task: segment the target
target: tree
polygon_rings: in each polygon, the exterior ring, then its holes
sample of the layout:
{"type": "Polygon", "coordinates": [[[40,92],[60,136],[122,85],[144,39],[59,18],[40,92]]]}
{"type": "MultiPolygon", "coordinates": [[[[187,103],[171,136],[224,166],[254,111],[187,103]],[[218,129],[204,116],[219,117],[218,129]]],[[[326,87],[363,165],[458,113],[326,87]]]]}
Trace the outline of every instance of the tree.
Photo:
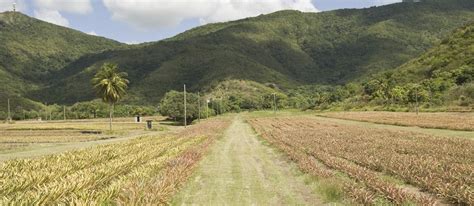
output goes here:
{"type": "Polygon", "coordinates": [[[408,91],[407,95],[408,99],[408,102],[411,103],[416,103],[416,102],[420,103],[425,102],[429,100],[429,92],[422,86],[418,84],[409,84],[407,85],[408,91]]]}
{"type": "Polygon", "coordinates": [[[395,87],[391,89],[389,95],[390,93],[390,98],[397,103],[403,104],[408,101],[408,91],[403,87],[399,86],[395,86],[395,87]]]}
{"type": "MultiPolygon", "coordinates": [[[[104,103],[97,101],[91,101],[89,102],[79,102],[71,106],[71,112],[74,114],[75,118],[82,119],[104,117],[108,115],[104,112],[108,109],[105,107],[109,106],[105,103],[104,103]]],[[[115,110],[114,113],[116,113],[115,110]]]]}
{"type": "Polygon", "coordinates": [[[368,95],[371,100],[380,100],[384,101],[388,100],[388,95],[390,88],[390,86],[388,80],[383,78],[376,78],[378,79],[373,79],[363,85],[363,88],[364,94],[368,95]]]}
{"type": "Polygon", "coordinates": [[[92,81],[94,87],[97,91],[97,93],[101,98],[104,102],[109,104],[109,113],[110,123],[109,121],[110,130],[112,130],[113,110],[116,103],[126,95],[126,89],[128,88],[129,80],[125,78],[127,75],[126,73],[118,71],[118,65],[110,63],[104,63],[103,65],[93,78],[92,81]]]}
{"type": "Polygon", "coordinates": [[[466,83],[470,82],[474,80],[474,68],[472,67],[464,66],[459,69],[454,71],[453,70],[455,77],[455,81],[457,85],[462,85],[466,83]]]}
{"type": "MultiPolygon", "coordinates": [[[[166,116],[175,120],[178,121],[184,120],[184,93],[175,91],[171,91],[166,93],[160,103],[159,111],[161,115],[166,116]]],[[[186,108],[186,117],[187,123],[192,123],[193,120],[197,119],[199,114],[198,105],[198,97],[196,94],[187,92],[186,97],[187,103],[186,108]]]]}

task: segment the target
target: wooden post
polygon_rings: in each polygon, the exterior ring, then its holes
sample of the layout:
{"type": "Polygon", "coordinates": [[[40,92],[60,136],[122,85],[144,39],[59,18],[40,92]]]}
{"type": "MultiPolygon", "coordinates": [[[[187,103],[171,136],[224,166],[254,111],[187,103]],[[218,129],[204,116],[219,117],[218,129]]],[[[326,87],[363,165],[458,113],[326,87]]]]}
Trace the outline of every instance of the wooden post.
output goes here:
{"type": "Polygon", "coordinates": [[[109,103],[109,130],[112,131],[112,125],[113,113],[112,115],[113,108],[113,104],[111,103],[109,103]]]}
{"type": "Polygon", "coordinates": [[[67,107],[63,106],[63,118],[65,122],[66,120],[66,108],[67,107]]]}
{"type": "Polygon", "coordinates": [[[200,102],[201,102],[200,96],[200,92],[198,92],[198,120],[200,123],[201,117],[201,106],[200,102]]]}
{"type": "Polygon", "coordinates": [[[12,118],[11,118],[10,103],[10,99],[7,100],[8,115],[7,119],[8,123],[11,123],[12,118]]]}
{"type": "Polygon", "coordinates": [[[184,125],[186,129],[187,125],[187,113],[186,108],[187,110],[186,106],[186,102],[187,104],[186,99],[186,86],[184,83],[184,125]]]}
{"type": "Polygon", "coordinates": [[[46,107],[44,109],[44,113],[41,114],[41,117],[42,121],[47,121],[48,119],[48,107],[47,109],[48,106],[46,101],[44,104],[46,107]],[[44,114],[44,119],[43,117],[44,114]]]}
{"type": "Polygon", "coordinates": [[[277,108],[276,101],[276,95],[277,94],[273,93],[273,101],[274,109],[273,107],[274,111],[274,113],[275,115],[277,110],[276,106],[277,108]]]}
{"type": "MultiPolygon", "coordinates": [[[[214,101],[211,101],[211,108],[214,110],[215,105],[214,107],[214,101]]],[[[217,116],[217,109],[215,112],[217,116]]]]}
{"type": "Polygon", "coordinates": [[[207,98],[206,103],[206,119],[210,118],[209,117],[209,101],[207,98]]]}
{"type": "Polygon", "coordinates": [[[419,111],[418,96],[418,88],[417,86],[415,91],[416,93],[415,94],[416,106],[415,111],[416,109],[416,115],[418,115],[419,111]]]}

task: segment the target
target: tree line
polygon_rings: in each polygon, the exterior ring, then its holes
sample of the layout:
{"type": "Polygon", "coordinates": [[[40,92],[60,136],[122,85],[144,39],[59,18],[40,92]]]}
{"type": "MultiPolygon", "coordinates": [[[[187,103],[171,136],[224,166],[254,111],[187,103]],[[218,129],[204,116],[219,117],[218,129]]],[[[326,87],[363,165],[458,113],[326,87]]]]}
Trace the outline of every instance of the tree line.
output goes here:
{"type": "MultiPolygon", "coordinates": [[[[214,89],[200,95],[192,92],[187,93],[187,107],[186,118],[189,124],[199,118],[204,118],[230,112],[282,109],[319,110],[346,110],[380,106],[386,110],[393,108],[409,109],[418,106],[427,108],[445,105],[450,102],[454,102],[460,106],[468,106],[474,103],[474,68],[465,66],[458,69],[449,71],[435,72],[429,77],[415,83],[400,81],[399,77],[407,74],[396,74],[392,72],[387,72],[373,77],[361,83],[351,83],[339,86],[319,85],[308,85],[286,90],[275,89],[268,86],[255,86],[256,83],[240,81],[252,85],[254,89],[236,88],[232,89],[224,88],[214,89]]],[[[87,102],[80,102],[70,106],[50,105],[39,111],[33,110],[25,110],[20,107],[14,107],[12,113],[15,120],[40,118],[47,120],[76,119],[98,118],[127,117],[139,115],[143,116],[160,114],[181,123],[184,119],[184,93],[180,91],[168,91],[156,106],[142,106],[122,104],[117,104],[126,94],[128,83],[125,73],[119,72],[118,65],[106,63],[99,70],[92,81],[98,95],[103,101],[96,100],[87,102]]],[[[0,112],[0,117],[6,120],[6,112],[0,112]]]]}

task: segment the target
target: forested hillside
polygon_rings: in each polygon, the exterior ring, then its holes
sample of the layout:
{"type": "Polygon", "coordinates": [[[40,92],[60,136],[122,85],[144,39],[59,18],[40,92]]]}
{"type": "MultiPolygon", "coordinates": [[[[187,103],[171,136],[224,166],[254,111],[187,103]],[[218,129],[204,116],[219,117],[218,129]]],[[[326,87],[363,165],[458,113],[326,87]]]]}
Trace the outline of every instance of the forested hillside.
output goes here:
{"type": "MultiPolygon", "coordinates": [[[[5,99],[8,97],[16,100],[17,103],[28,107],[36,107],[37,104],[29,100],[23,98],[25,93],[34,89],[42,88],[46,85],[50,84],[55,77],[50,75],[52,72],[60,70],[83,55],[87,54],[98,53],[106,50],[122,48],[124,44],[105,38],[90,35],[77,31],[41,21],[27,16],[17,12],[5,12],[0,14],[0,83],[2,86],[0,92],[0,98],[5,99]]],[[[44,102],[50,102],[50,99],[44,99],[44,102]]],[[[7,106],[2,103],[0,108],[7,106]]]]}
{"type": "Polygon", "coordinates": [[[418,58],[412,60],[395,70],[386,72],[376,76],[370,81],[363,86],[366,94],[370,99],[381,102],[391,102],[402,104],[415,103],[415,96],[418,96],[418,100],[428,106],[454,105],[468,107],[474,107],[474,22],[457,30],[447,38],[443,40],[440,44],[418,58]]]}
{"type": "Polygon", "coordinates": [[[156,104],[167,90],[180,89],[185,82],[194,92],[226,79],[243,79],[256,81],[262,83],[272,83],[282,88],[292,88],[299,85],[314,84],[336,85],[365,79],[372,74],[393,69],[426,51],[457,28],[474,19],[474,0],[432,0],[421,3],[402,3],[364,9],[349,9],[318,13],[304,13],[293,11],[283,11],[257,17],[231,22],[207,25],[189,31],[167,40],[118,51],[112,51],[83,57],[51,76],[52,83],[48,88],[39,90],[31,96],[42,101],[49,101],[63,103],[70,103],[94,99],[94,94],[89,81],[98,67],[107,61],[118,63],[121,68],[128,73],[131,80],[131,89],[128,102],[156,104]]]}
{"type": "Polygon", "coordinates": [[[427,52],[395,69],[372,74],[364,81],[335,86],[331,85],[305,85],[283,90],[272,84],[265,85],[250,81],[225,81],[211,88],[205,98],[211,100],[213,111],[231,111],[267,109],[273,109],[275,101],[278,108],[288,108],[328,110],[379,110],[402,111],[416,111],[417,104],[420,111],[469,111],[474,109],[474,22],[456,30],[427,52]]]}

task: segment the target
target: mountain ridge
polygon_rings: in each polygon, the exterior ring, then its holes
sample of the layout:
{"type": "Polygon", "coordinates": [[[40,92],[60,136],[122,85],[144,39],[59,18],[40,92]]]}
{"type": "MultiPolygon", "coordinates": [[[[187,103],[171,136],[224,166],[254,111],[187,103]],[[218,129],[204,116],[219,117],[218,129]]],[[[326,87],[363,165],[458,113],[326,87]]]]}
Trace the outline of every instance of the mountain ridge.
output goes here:
{"type": "MultiPolygon", "coordinates": [[[[40,91],[39,99],[49,99],[48,93],[65,91],[59,88],[68,88],[72,91],[77,90],[90,90],[90,84],[74,85],[67,84],[73,80],[85,80],[90,78],[93,72],[105,61],[117,62],[129,75],[132,81],[130,102],[156,103],[166,91],[179,88],[185,83],[189,85],[191,91],[201,90],[217,82],[229,79],[243,79],[266,83],[275,83],[284,88],[307,84],[323,84],[338,85],[354,81],[361,81],[371,74],[395,68],[426,51],[456,28],[465,24],[474,18],[474,2],[466,0],[451,0],[447,1],[434,1],[412,4],[399,4],[363,9],[348,9],[317,13],[305,13],[294,11],[283,11],[251,18],[224,23],[213,24],[199,27],[165,40],[118,52],[113,51],[93,61],[86,62],[82,68],[72,67],[59,73],[65,73],[73,70],[77,72],[64,80],[51,85],[49,89],[40,91]]],[[[92,91],[78,96],[68,95],[54,99],[54,101],[70,103],[77,101],[87,101],[95,96],[92,91]]]]}
{"type": "MultiPolygon", "coordinates": [[[[306,13],[295,11],[281,11],[270,14],[228,22],[211,24],[195,28],[164,40],[131,46],[121,44],[115,48],[82,54],[72,61],[41,76],[41,84],[31,84],[30,88],[14,92],[40,102],[67,104],[95,99],[95,94],[90,83],[90,79],[97,69],[105,62],[117,63],[122,70],[128,73],[131,80],[130,93],[125,102],[137,104],[157,104],[166,91],[179,89],[186,83],[191,91],[204,91],[224,80],[240,79],[273,84],[283,89],[310,84],[339,85],[351,82],[360,82],[379,72],[394,69],[425,52],[438,43],[455,29],[474,19],[474,2],[467,0],[432,0],[423,3],[409,4],[402,3],[363,9],[347,9],[316,13],[306,13]]],[[[22,85],[29,85],[27,81],[22,85]]]]}

